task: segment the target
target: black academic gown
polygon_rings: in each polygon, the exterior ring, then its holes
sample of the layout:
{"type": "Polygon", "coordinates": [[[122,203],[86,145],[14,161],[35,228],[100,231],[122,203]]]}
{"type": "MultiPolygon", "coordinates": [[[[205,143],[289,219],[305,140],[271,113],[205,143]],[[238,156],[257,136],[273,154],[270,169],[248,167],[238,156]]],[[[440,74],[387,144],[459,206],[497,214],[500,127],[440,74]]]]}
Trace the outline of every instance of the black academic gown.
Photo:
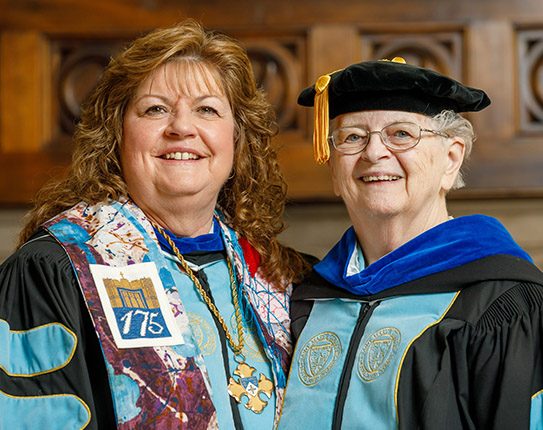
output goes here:
{"type": "Polygon", "coordinates": [[[296,286],[291,299],[292,332],[297,340],[279,430],[290,429],[298,421],[312,428],[353,429],[523,429],[536,428],[543,423],[543,274],[496,221],[485,217],[467,218],[444,224],[400,248],[356,275],[345,275],[356,238],[351,230],[300,285],[296,286]],[[304,399],[306,407],[300,408],[295,399],[304,399]]]}

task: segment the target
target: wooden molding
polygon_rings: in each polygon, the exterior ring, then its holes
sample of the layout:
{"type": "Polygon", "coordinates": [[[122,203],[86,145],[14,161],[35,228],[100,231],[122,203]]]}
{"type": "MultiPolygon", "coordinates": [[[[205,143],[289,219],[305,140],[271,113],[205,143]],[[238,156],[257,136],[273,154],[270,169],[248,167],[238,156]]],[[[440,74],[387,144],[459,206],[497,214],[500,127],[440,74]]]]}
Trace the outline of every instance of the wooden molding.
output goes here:
{"type": "Polygon", "coordinates": [[[327,168],[314,163],[312,144],[312,109],[297,107],[296,99],[300,91],[319,77],[358,61],[403,56],[411,63],[441,71],[471,86],[486,89],[492,100],[492,105],[480,113],[469,115],[478,136],[467,172],[468,188],[451,193],[451,198],[543,197],[543,19],[541,0],[527,0],[515,3],[509,0],[437,0],[433,2],[392,0],[386,7],[369,0],[320,0],[293,2],[285,0],[241,0],[235,9],[225,0],[208,4],[188,1],[158,0],[150,2],[95,2],[91,0],[74,0],[69,5],[59,0],[36,0],[32,2],[10,2],[8,7],[0,6],[0,205],[26,204],[46,180],[66,173],[71,151],[71,135],[79,113],[78,107],[92,88],[107,60],[128,41],[152,28],[172,25],[187,16],[198,18],[208,27],[224,32],[242,41],[247,49],[260,85],[265,88],[276,110],[281,129],[275,141],[281,146],[280,161],[289,185],[289,197],[294,200],[335,200],[327,168]]]}
{"type": "Polygon", "coordinates": [[[39,152],[29,152],[17,153],[15,152],[0,154],[0,206],[14,206],[27,205],[35,198],[36,194],[47,181],[60,178],[67,174],[70,157],[65,154],[53,154],[46,151],[39,152]]]}
{"type": "Polygon", "coordinates": [[[50,54],[46,43],[40,33],[32,31],[23,32],[0,32],[0,150],[5,153],[39,151],[51,136],[50,108],[48,104],[51,99],[51,79],[50,54]]]}

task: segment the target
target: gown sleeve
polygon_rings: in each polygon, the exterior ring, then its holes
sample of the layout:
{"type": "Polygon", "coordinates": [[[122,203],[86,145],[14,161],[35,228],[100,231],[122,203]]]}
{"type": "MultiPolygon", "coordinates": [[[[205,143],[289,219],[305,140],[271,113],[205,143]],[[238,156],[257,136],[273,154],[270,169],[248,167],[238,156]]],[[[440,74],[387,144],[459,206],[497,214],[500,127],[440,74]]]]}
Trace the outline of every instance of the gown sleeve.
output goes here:
{"type": "Polygon", "coordinates": [[[75,274],[69,259],[63,248],[47,232],[39,231],[0,266],[0,427],[12,430],[45,428],[52,430],[63,428],[78,429],[104,429],[115,428],[115,419],[105,364],[95,332],[75,274]]]}
{"type": "MultiPolygon", "coordinates": [[[[462,306],[455,308],[454,314],[428,329],[413,346],[404,361],[398,389],[399,429],[438,429],[442,430],[477,429],[509,430],[514,429],[543,429],[543,363],[542,359],[543,319],[543,283],[518,282],[496,298],[489,298],[485,289],[475,288],[464,297],[462,306]]],[[[495,281],[493,287],[500,290],[502,285],[510,285],[512,281],[495,281]]]]}
{"type": "Polygon", "coordinates": [[[543,334],[543,287],[537,284],[521,283],[492,303],[473,329],[473,335],[467,349],[468,380],[470,380],[469,396],[471,400],[470,411],[476,428],[513,429],[529,429],[542,428],[543,422],[542,396],[543,384],[542,340],[543,334]]]}

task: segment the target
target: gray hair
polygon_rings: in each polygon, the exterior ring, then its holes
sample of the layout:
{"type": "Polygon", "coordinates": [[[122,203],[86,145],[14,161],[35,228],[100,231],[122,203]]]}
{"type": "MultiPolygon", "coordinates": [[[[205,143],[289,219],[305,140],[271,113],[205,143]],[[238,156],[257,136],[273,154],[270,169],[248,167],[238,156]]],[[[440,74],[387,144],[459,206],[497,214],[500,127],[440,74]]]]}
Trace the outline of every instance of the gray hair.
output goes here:
{"type": "Polygon", "coordinates": [[[471,122],[457,113],[451,110],[445,110],[440,113],[432,117],[435,129],[444,133],[452,137],[459,137],[465,142],[465,151],[461,169],[458,174],[452,187],[452,190],[461,188],[465,186],[463,170],[465,161],[469,158],[476,136],[471,122]]]}

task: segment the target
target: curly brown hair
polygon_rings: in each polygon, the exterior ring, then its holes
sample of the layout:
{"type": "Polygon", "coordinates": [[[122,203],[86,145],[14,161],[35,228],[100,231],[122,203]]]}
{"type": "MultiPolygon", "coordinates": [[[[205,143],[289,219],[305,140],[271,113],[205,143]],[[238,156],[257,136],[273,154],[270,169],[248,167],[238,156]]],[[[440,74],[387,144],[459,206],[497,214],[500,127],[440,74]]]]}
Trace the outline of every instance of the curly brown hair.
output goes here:
{"type": "Polygon", "coordinates": [[[46,184],[37,195],[27,223],[21,232],[19,245],[23,244],[43,222],[80,202],[95,203],[129,196],[121,168],[118,146],[122,140],[123,120],[127,108],[138,86],[157,69],[168,62],[181,59],[210,66],[214,71],[231,105],[235,123],[235,151],[233,173],[220,191],[217,204],[231,227],[248,240],[261,256],[261,267],[267,279],[278,284],[300,280],[310,267],[298,252],[279,243],[276,236],[285,228],[282,219],[286,197],[286,185],[277,161],[277,150],[271,142],[277,131],[274,111],[263,91],[257,87],[247,53],[239,42],[222,34],[206,30],[194,20],[186,20],[175,27],[155,30],[135,40],[119,55],[111,60],[104,72],[97,87],[85,105],[74,138],[75,146],[70,173],[65,179],[46,184]]]}

